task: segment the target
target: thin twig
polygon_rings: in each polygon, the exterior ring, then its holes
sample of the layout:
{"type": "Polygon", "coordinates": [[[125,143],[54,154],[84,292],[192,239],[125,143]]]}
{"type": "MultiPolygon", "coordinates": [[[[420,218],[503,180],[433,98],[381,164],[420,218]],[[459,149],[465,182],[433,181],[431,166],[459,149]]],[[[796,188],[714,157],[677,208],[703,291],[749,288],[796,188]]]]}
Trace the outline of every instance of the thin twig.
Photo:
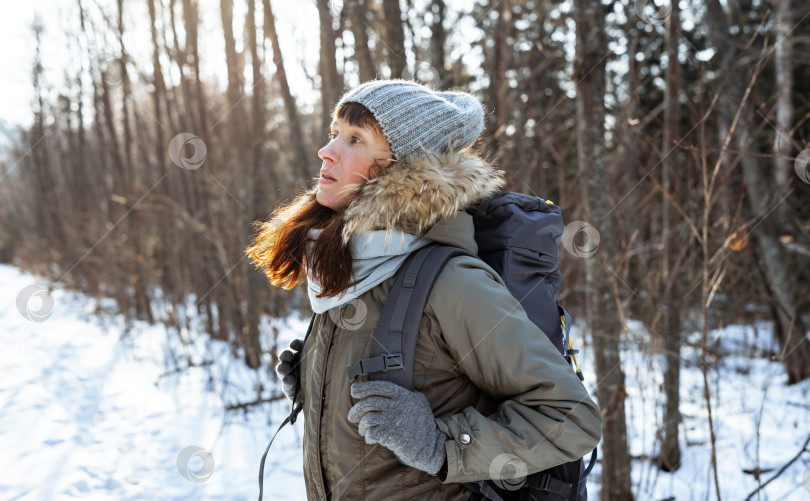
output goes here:
{"type": "Polygon", "coordinates": [[[277,395],[267,398],[262,399],[258,397],[256,400],[248,402],[236,403],[225,406],[226,411],[242,410],[246,410],[250,408],[264,404],[273,402],[287,398],[285,395],[281,394],[282,395],[277,395]]]}
{"type": "Polygon", "coordinates": [[[752,497],[762,490],[770,483],[777,478],[783,473],[795,462],[799,459],[804,452],[810,451],[810,449],[808,449],[808,445],[810,445],[810,436],[809,434],[800,451],[773,476],[766,482],[759,487],[750,494],[748,496],[745,501],[749,501],[752,497]]]}

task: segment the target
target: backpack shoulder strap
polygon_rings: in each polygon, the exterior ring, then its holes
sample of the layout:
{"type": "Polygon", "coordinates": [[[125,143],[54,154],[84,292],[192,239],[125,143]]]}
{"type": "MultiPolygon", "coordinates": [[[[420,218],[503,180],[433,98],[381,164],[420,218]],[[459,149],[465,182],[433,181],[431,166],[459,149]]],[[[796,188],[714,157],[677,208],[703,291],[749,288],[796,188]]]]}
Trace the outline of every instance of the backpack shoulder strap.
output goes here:
{"type": "Polygon", "coordinates": [[[378,323],[374,333],[369,357],[347,366],[347,374],[351,382],[359,375],[368,374],[372,380],[385,380],[413,390],[413,373],[414,357],[419,327],[426,303],[435,281],[443,267],[451,258],[461,255],[475,256],[464,249],[436,244],[431,244],[416,251],[404,262],[397,274],[393,285],[386,300],[378,323]]]}

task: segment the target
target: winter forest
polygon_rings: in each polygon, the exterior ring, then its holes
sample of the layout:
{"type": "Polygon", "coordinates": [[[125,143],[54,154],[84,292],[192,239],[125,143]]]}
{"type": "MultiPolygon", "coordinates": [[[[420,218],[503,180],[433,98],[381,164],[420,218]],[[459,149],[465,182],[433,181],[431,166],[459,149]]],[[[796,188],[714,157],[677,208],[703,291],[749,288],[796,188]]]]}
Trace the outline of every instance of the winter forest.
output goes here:
{"type": "MultiPolygon", "coordinates": [[[[61,0],[47,3],[58,14],[38,12],[14,22],[24,26],[30,43],[16,49],[24,52],[32,97],[24,124],[0,119],[0,255],[2,287],[0,406],[0,447],[12,453],[0,462],[0,471],[58,462],[62,445],[47,437],[29,445],[17,436],[34,417],[50,431],[97,418],[112,427],[95,455],[88,451],[43,474],[0,474],[0,499],[255,499],[260,454],[289,409],[272,368],[289,339],[302,336],[310,313],[305,289],[277,290],[250,263],[244,252],[259,221],[316,178],[334,106],[345,90],[375,78],[409,78],[439,89],[460,89],[476,94],[486,110],[484,145],[488,160],[506,170],[509,189],[550,200],[562,208],[567,230],[558,254],[563,283],[560,301],[571,313],[585,382],[603,412],[603,439],[588,483],[591,500],[810,500],[810,57],[810,6],[801,0],[61,0]],[[84,371],[108,343],[127,371],[116,394],[98,381],[81,388],[98,409],[38,407],[30,389],[51,394],[53,377],[85,386],[84,371]],[[213,439],[180,434],[144,441],[124,435],[126,405],[138,405],[148,399],[162,423],[156,430],[174,429],[191,406],[206,402],[196,415],[217,414],[213,439]],[[211,479],[179,472],[183,447],[199,443],[216,462],[211,479]],[[147,377],[149,392],[123,398],[119,410],[106,404],[133,388],[137,377],[147,377]],[[88,344],[73,360],[62,359],[77,338],[88,344]],[[143,472],[132,457],[150,458],[143,472]],[[42,363],[56,372],[31,372],[42,363]],[[155,370],[138,369],[145,359],[155,370]]],[[[265,485],[289,486],[271,499],[303,499],[299,428],[280,432],[283,460],[271,449],[265,485]]],[[[192,473],[209,467],[198,453],[192,473]]]]}

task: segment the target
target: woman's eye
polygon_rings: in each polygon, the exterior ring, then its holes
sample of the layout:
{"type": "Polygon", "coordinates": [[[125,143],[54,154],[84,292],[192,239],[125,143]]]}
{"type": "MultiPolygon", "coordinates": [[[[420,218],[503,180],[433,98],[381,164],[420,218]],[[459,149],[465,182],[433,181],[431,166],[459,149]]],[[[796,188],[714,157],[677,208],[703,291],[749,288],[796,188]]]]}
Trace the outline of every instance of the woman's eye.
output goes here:
{"type": "Polygon", "coordinates": [[[352,136],[351,140],[352,144],[360,143],[361,141],[361,139],[357,136],[352,136]]]}
{"type": "Polygon", "coordinates": [[[334,132],[330,132],[329,134],[328,132],[328,138],[330,141],[335,139],[337,136],[338,135],[334,132]]]}

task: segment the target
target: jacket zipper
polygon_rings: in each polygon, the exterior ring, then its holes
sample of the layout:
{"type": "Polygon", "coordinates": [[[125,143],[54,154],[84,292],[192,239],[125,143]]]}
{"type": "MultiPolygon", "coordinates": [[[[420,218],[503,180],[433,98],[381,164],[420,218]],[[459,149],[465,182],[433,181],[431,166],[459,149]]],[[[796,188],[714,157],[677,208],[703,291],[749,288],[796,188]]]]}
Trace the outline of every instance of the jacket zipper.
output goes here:
{"type": "MultiPolygon", "coordinates": [[[[329,322],[332,324],[329,329],[328,339],[325,339],[325,352],[322,357],[322,364],[320,368],[320,372],[321,376],[320,381],[319,396],[321,397],[318,403],[317,442],[317,460],[319,476],[319,486],[322,493],[323,499],[327,499],[326,489],[324,480],[325,476],[323,469],[321,453],[321,425],[323,417],[325,396],[324,391],[324,385],[326,377],[326,371],[328,358],[337,324],[333,322],[329,322]]],[[[327,312],[325,312],[321,324],[321,328],[326,322],[327,312]]]]}

